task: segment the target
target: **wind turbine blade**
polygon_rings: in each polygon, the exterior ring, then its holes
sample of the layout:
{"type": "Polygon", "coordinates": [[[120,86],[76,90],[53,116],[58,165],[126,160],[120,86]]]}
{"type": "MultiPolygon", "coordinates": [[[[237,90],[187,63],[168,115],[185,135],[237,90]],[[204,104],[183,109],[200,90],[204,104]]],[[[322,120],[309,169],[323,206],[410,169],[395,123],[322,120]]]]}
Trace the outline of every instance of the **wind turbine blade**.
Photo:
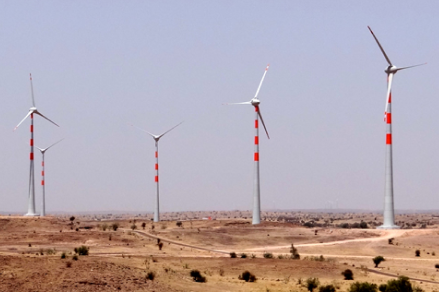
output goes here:
{"type": "Polygon", "coordinates": [[[425,65],[428,63],[421,63],[423,64],[419,64],[411,66],[399,68],[398,67],[396,71],[400,71],[401,70],[415,67],[425,65]]]}
{"type": "Polygon", "coordinates": [[[148,134],[155,139],[157,136],[145,130],[134,125],[130,124],[132,126],[138,129],[139,130],[140,130],[147,133],[148,134]]]}
{"type": "Polygon", "coordinates": [[[34,92],[33,87],[32,76],[30,72],[30,79],[31,91],[32,103],[33,107],[35,107],[34,92]]]}
{"type": "Polygon", "coordinates": [[[160,138],[165,135],[165,134],[169,132],[175,128],[183,123],[183,121],[181,122],[167,131],[157,137],[160,138]]]}
{"type": "Polygon", "coordinates": [[[34,146],[42,152],[40,153],[42,153],[46,152],[44,151],[48,149],[43,149],[42,149],[36,146],[34,146]]]}
{"type": "Polygon", "coordinates": [[[239,105],[250,104],[251,106],[251,102],[249,100],[248,102],[234,103],[226,103],[222,105],[239,105]]]}
{"type": "Polygon", "coordinates": [[[46,151],[50,148],[57,144],[65,139],[66,138],[64,138],[60,140],[51,145],[45,149],[43,150],[46,151]]]}
{"type": "Polygon", "coordinates": [[[32,114],[32,111],[29,111],[28,113],[20,122],[14,129],[14,131],[26,120],[28,116],[32,114]]]}
{"type": "Polygon", "coordinates": [[[368,27],[368,28],[372,34],[377,43],[385,58],[390,66],[393,66],[390,60],[385,52],[383,48],[379,42],[377,38],[369,26],[368,27]]]}
{"type": "Polygon", "coordinates": [[[34,113],[39,115],[50,122],[59,127],[60,126],[45,116],[43,115],[39,112],[35,110],[34,113]]]}
{"type": "Polygon", "coordinates": [[[270,139],[267,129],[264,122],[260,111],[260,107],[258,107],[258,114],[260,118],[263,125],[265,131],[267,135],[268,139],[270,139]]]}
{"type": "Polygon", "coordinates": [[[385,107],[384,120],[386,121],[387,116],[387,112],[389,103],[391,96],[391,89],[393,77],[394,73],[390,73],[388,76],[388,86],[386,98],[386,103],[385,107]]]}
{"type": "Polygon", "coordinates": [[[266,74],[269,68],[269,63],[265,69],[264,73],[259,85],[254,98],[257,98],[258,95],[263,82],[266,74]]]}

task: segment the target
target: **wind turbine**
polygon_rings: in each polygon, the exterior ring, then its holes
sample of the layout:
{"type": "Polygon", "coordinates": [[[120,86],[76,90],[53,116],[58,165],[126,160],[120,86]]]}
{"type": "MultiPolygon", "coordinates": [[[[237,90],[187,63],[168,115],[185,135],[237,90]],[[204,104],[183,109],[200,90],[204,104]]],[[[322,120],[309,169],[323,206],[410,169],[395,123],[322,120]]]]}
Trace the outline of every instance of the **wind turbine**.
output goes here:
{"type": "Polygon", "coordinates": [[[32,98],[32,107],[30,108],[28,113],[20,122],[14,129],[14,131],[30,116],[31,121],[30,130],[31,135],[30,142],[30,164],[29,183],[28,206],[28,212],[24,216],[37,216],[35,208],[35,191],[34,168],[34,128],[33,115],[36,114],[42,117],[55,125],[59,127],[60,126],[46,117],[38,111],[35,105],[35,102],[33,88],[32,77],[30,73],[31,96],[32,98]]]}
{"type": "Polygon", "coordinates": [[[137,127],[140,130],[145,132],[151,136],[154,139],[155,143],[155,157],[156,161],[155,165],[155,169],[156,175],[155,173],[156,193],[156,198],[154,212],[154,222],[159,222],[160,220],[159,205],[159,177],[158,156],[158,143],[161,137],[162,137],[169,132],[184,122],[180,122],[180,123],[163,133],[159,135],[155,135],[147,131],[137,127]]]}
{"type": "Polygon", "coordinates": [[[230,103],[226,105],[250,105],[254,106],[255,110],[255,129],[254,152],[254,177],[253,200],[253,209],[252,224],[260,224],[260,181],[259,158],[259,117],[261,121],[268,138],[270,139],[269,135],[262,117],[260,109],[260,100],[258,99],[258,95],[266,74],[269,68],[269,63],[265,69],[265,70],[256,92],[255,96],[250,101],[238,103],[230,103]]]}
{"type": "Polygon", "coordinates": [[[386,123],[386,158],[385,175],[386,179],[385,184],[384,213],[383,225],[379,226],[380,229],[396,229],[401,228],[395,224],[394,217],[394,204],[393,181],[393,170],[392,147],[392,140],[391,95],[391,88],[394,75],[401,70],[423,65],[427,64],[426,63],[405,67],[399,68],[393,65],[370,27],[368,27],[385,58],[389,66],[384,70],[387,75],[387,81],[388,85],[387,90],[384,116],[384,120],[386,123]]]}
{"type": "Polygon", "coordinates": [[[65,139],[62,139],[57,142],[44,149],[37,147],[40,151],[42,155],[42,179],[41,183],[43,192],[42,195],[42,208],[40,217],[41,216],[45,216],[45,163],[44,165],[45,159],[45,152],[49,149],[63,140],[65,139]]]}

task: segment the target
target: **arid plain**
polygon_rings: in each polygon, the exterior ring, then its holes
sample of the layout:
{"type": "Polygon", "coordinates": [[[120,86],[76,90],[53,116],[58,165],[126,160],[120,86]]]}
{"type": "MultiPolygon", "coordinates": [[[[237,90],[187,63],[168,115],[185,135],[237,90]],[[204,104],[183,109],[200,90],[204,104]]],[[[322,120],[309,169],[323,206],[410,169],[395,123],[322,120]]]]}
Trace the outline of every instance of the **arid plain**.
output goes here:
{"type": "Polygon", "coordinates": [[[345,280],[341,273],[347,269],[353,270],[354,281],[368,281],[379,285],[402,275],[409,277],[412,283],[426,291],[439,291],[439,272],[435,267],[439,262],[439,215],[435,213],[413,214],[401,214],[396,217],[397,223],[405,228],[398,230],[380,230],[375,227],[380,224],[381,215],[372,213],[286,212],[263,212],[263,224],[252,226],[248,212],[192,212],[163,214],[161,223],[153,223],[148,215],[71,215],[39,217],[0,216],[0,291],[247,291],[307,291],[305,283],[309,277],[319,278],[320,285],[332,284],[340,291],[347,291],[353,280],[345,280]],[[256,275],[256,282],[246,282],[238,278],[246,270],[256,275]],[[189,273],[196,269],[208,280],[204,283],[195,282],[189,273]],[[89,247],[89,256],[81,255],[74,260],[74,249],[82,246],[89,247]],[[301,259],[290,259],[291,243],[297,248],[301,259]],[[386,259],[376,267],[372,259],[380,254],[386,259]],[[148,275],[154,274],[154,280],[148,279],[148,275]],[[230,253],[236,253],[236,258],[231,258],[230,253]]]}

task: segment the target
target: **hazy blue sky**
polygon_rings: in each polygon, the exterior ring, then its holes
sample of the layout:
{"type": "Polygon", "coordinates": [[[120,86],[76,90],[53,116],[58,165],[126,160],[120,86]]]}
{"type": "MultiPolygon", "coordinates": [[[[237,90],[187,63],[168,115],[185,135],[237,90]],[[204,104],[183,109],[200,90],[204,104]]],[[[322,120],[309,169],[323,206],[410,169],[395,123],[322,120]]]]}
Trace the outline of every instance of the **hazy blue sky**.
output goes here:
{"type": "MultiPolygon", "coordinates": [[[[438,118],[439,2],[435,1],[0,1],[0,156],[0,211],[27,212],[29,119],[13,133],[13,128],[26,115],[31,104],[28,74],[33,73],[37,109],[62,126],[58,128],[39,117],[35,118],[35,144],[43,148],[64,137],[65,141],[46,152],[46,183],[47,211],[99,211],[104,210],[153,211],[154,193],[154,143],[151,137],[127,125],[131,123],[155,133],[160,133],[181,121],[186,122],[160,140],[161,211],[252,209],[254,111],[251,106],[222,107],[222,103],[247,101],[253,97],[267,62],[271,65],[260,93],[261,108],[271,139],[261,136],[261,192],[263,209],[323,208],[338,198],[340,208],[382,209],[384,192],[385,125],[383,119],[386,89],[385,61],[366,25],[371,26],[395,65],[406,66],[427,62],[426,66],[400,72],[395,76],[392,103],[393,121],[395,204],[396,209],[439,209],[437,194],[439,187],[438,118]]],[[[40,154],[36,153],[37,210],[40,210],[40,154]]]]}

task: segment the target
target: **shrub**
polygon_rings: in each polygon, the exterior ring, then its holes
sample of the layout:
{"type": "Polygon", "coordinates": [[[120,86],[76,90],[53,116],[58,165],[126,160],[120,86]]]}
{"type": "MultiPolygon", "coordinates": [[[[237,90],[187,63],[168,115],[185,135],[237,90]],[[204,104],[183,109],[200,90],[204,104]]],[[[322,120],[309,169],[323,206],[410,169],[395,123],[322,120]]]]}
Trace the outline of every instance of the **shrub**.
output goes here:
{"type": "Polygon", "coordinates": [[[378,288],[379,291],[381,292],[385,292],[387,288],[387,284],[381,284],[378,288]]]}
{"type": "Polygon", "coordinates": [[[435,268],[438,269],[439,269],[439,264],[435,264],[435,268]]]}
{"type": "Polygon", "coordinates": [[[319,288],[319,292],[335,292],[336,290],[336,288],[332,285],[324,285],[326,286],[322,286],[319,288]]]}
{"type": "Polygon", "coordinates": [[[393,292],[393,291],[397,292],[401,291],[406,292],[411,292],[414,290],[413,289],[408,277],[404,276],[399,276],[398,279],[394,280],[389,280],[387,283],[386,291],[389,292],[393,292]]]}
{"type": "Polygon", "coordinates": [[[155,277],[155,273],[152,271],[151,271],[147,273],[146,278],[148,280],[149,280],[153,281],[155,277]]]}
{"type": "Polygon", "coordinates": [[[237,254],[234,252],[230,252],[230,257],[233,258],[237,258],[237,254]]]}
{"type": "Polygon", "coordinates": [[[420,251],[418,248],[415,252],[416,257],[420,257],[420,251]]]}
{"type": "Polygon", "coordinates": [[[435,256],[435,252],[434,251],[430,254],[433,256],[435,256]]]}
{"type": "Polygon", "coordinates": [[[83,245],[83,246],[74,249],[75,253],[77,253],[79,255],[88,255],[89,253],[89,247],[83,245]]]}
{"type": "Polygon", "coordinates": [[[72,266],[72,262],[71,261],[67,261],[66,263],[66,267],[69,268],[72,266]]]}
{"type": "Polygon", "coordinates": [[[300,259],[300,254],[298,252],[297,247],[296,249],[292,243],[290,248],[291,258],[294,259],[300,259]]]}
{"type": "Polygon", "coordinates": [[[108,229],[108,224],[104,223],[105,224],[101,225],[102,230],[105,231],[108,229]]]}
{"type": "Polygon", "coordinates": [[[182,227],[183,223],[181,221],[177,221],[176,224],[177,227],[182,227]]]}
{"type": "Polygon", "coordinates": [[[158,245],[160,251],[161,251],[163,246],[163,242],[160,242],[156,245],[158,245]]]}
{"type": "Polygon", "coordinates": [[[114,231],[117,231],[118,227],[119,229],[119,224],[117,223],[113,223],[111,226],[114,231]]]}
{"type": "Polygon", "coordinates": [[[253,259],[257,257],[256,256],[255,254],[251,254],[251,258],[253,259]]]}
{"type": "Polygon", "coordinates": [[[384,257],[380,256],[375,256],[377,257],[373,258],[373,261],[375,265],[375,267],[379,267],[377,266],[383,261],[385,261],[384,257]]]}
{"type": "Polygon", "coordinates": [[[394,245],[393,244],[393,242],[394,238],[389,238],[388,240],[388,244],[394,245]]]}
{"type": "Polygon", "coordinates": [[[136,224],[133,223],[130,228],[134,231],[136,228],[137,230],[137,228],[136,224]]]}
{"type": "Polygon", "coordinates": [[[47,255],[55,255],[56,254],[56,250],[54,249],[47,249],[46,251],[47,255]]]}
{"type": "Polygon", "coordinates": [[[73,255],[72,259],[76,261],[78,260],[78,256],[76,255],[77,254],[73,255]]]}
{"type": "Polygon", "coordinates": [[[338,226],[341,228],[347,229],[351,227],[350,226],[349,223],[343,223],[338,226]]]}
{"type": "Polygon", "coordinates": [[[202,283],[206,282],[206,277],[202,276],[200,272],[197,270],[192,270],[190,273],[190,275],[193,279],[195,282],[199,282],[202,283]]]}
{"type": "Polygon", "coordinates": [[[145,229],[146,225],[146,223],[144,221],[141,226],[142,226],[143,230],[145,229]]]}
{"type": "Polygon", "coordinates": [[[220,276],[224,276],[224,271],[221,267],[219,270],[219,274],[220,276]]]}
{"type": "Polygon", "coordinates": [[[73,222],[75,219],[74,215],[73,217],[72,215],[69,219],[71,219],[69,220],[73,222]]]}
{"type": "Polygon", "coordinates": [[[350,287],[348,291],[349,292],[376,292],[377,290],[377,286],[378,285],[367,282],[354,282],[350,287]]]}
{"type": "Polygon", "coordinates": [[[265,258],[272,259],[273,258],[273,254],[268,252],[265,252],[263,256],[265,258]]]}
{"type": "Polygon", "coordinates": [[[355,279],[353,277],[353,272],[349,269],[347,269],[341,273],[344,277],[345,280],[351,280],[355,279]]]}
{"type": "Polygon", "coordinates": [[[61,259],[65,259],[66,258],[66,254],[64,251],[61,255],[61,259]]]}
{"type": "Polygon", "coordinates": [[[244,280],[246,282],[256,282],[256,276],[249,272],[250,271],[246,271],[244,272],[240,275],[238,277],[239,280],[244,280]]]}
{"type": "Polygon", "coordinates": [[[308,290],[308,291],[312,292],[315,288],[317,288],[320,283],[318,279],[319,278],[308,278],[306,281],[306,286],[308,290]]]}
{"type": "Polygon", "coordinates": [[[241,253],[240,257],[243,258],[247,258],[247,254],[245,253],[241,253]]]}
{"type": "Polygon", "coordinates": [[[363,221],[363,222],[360,223],[360,228],[365,229],[369,228],[368,227],[368,224],[367,223],[363,221]]]}

